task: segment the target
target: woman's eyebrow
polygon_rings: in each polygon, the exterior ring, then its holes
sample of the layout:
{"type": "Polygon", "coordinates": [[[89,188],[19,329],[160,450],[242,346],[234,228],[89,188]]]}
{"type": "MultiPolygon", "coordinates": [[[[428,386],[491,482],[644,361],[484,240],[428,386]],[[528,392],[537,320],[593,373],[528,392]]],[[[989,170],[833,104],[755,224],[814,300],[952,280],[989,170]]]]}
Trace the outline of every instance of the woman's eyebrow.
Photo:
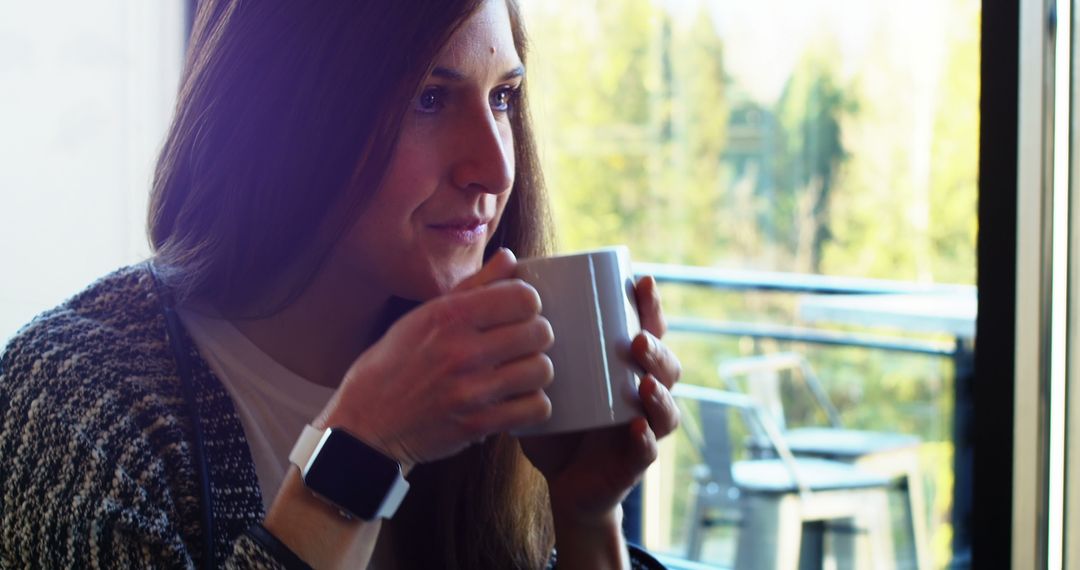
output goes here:
{"type": "MultiPolygon", "coordinates": [[[[462,81],[467,78],[465,74],[458,70],[451,68],[439,66],[432,69],[431,76],[451,81],[462,81]]],[[[525,72],[524,67],[520,65],[503,74],[501,78],[502,82],[519,77],[524,76],[525,72]]]]}
{"type": "Polygon", "coordinates": [[[524,67],[519,65],[513,69],[503,75],[501,79],[505,81],[519,77],[525,76],[525,71],[524,67]]]}

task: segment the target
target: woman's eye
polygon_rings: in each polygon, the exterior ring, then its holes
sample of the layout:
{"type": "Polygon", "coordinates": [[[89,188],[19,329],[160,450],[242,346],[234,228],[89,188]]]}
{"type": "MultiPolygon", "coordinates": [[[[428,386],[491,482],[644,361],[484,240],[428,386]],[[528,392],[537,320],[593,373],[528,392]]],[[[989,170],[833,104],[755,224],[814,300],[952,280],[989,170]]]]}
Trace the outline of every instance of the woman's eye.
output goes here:
{"type": "Polygon", "coordinates": [[[518,94],[518,88],[512,87],[501,87],[492,93],[491,98],[491,102],[492,108],[498,111],[505,112],[511,109],[518,94]]]}
{"type": "Polygon", "coordinates": [[[445,94],[441,88],[437,87],[430,87],[423,90],[417,98],[416,106],[419,111],[427,113],[433,113],[442,109],[445,105],[445,94]]]}

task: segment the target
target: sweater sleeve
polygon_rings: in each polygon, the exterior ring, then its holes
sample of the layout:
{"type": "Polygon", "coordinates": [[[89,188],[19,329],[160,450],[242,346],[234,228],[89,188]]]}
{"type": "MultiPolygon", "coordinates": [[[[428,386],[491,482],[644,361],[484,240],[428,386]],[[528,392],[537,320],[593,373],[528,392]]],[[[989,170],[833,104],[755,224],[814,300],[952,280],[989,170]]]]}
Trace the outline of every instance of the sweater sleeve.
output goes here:
{"type": "MultiPolygon", "coordinates": [[[[198,485],[190,450],[187,420],[180,414],[177,394],[145,388],[155,384],[139,374],[154,374],[156,364],[142,361],[146,356],[136,348],[114,344],[92,327],[75,335],[91,346],[110,344],[110,351],[82,350],[61,338],[73,333],[69,326],[51,327],[50,333],[33,326],[16,336],[0,356],[0,472],[0,567],[73,568],[204,568],[198,485]],[[103,352],[134,366],[101,360],[103,352]]],[[[242,532],[217,547],[218,563],[230,568],[287,568],[288,557],[242,532]]],[[[227,521],[231,527],[258,523],[262,512],[240,512],[227,521]]]]}
{"type": "Polygon", "coordinates": [[[226,568],[284,568],[288,570],[312,570],[310,566],[301,559],[290,549],[273,535],[260,523],[249,528],[234,544],[233,556],[226,562],[226,568]]]}

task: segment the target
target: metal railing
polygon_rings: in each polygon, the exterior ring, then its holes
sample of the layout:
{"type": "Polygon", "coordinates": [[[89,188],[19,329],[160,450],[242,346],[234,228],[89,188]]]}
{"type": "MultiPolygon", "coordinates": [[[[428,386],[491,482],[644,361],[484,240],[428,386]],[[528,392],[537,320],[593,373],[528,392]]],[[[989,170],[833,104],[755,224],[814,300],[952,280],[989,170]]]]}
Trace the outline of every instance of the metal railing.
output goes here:
{"type": "MultiPolygon", "coordinates": [[[[956,453],[953,524],[954,532],[962,532],[967,523],[964,512],[971,477],[970,466],[961,459],[967,455],[970,416],[963,395],[972,381],[971,359],[974,346],[971,338],[954,337],[953,342],[929,340],[921,335],[892,336],[762,322],[741,322],[668,315],[668,331],[699,335],[759,339],[832,346],[852,347],[946,358],[953,360],[957,397],[953,437],[956,453]]],[[[977,290],[975,286],[948,284],[922,284],[912,282],[790,273],[697,267],[639,262],[632,267],[638,276],[651,275],[662,285],[698,287],[720,291],[766,293],[786,295],[917,295],[976,297],[977,290]]],[[[663,561],[673,568],[692,570],[717,567],[684,560],[677,556],[665,555],[663,561]]]]}
{"type": "MultiPolygon", "coordinates": [[[[748,291],[793,294],[866,294],[925,294],[974,295],[976,290],[973,286],[949,284],[924,284],[902,281],[777,272],[739,270],[637,262],[633,267],[637,276],[652,275],[658,282],[731,291],[748,291]]],[[[765,339],[833,346],[845,346],[954,358],[959,347],[953,343],[928,341],[901,337],[848,333],[822,329],[766,323],[733,322],[685,317],[668,317],[669,330],[675,332],[765,339]]]]}
{"type": "Polygon", "coordinates": [[[745,270],[639,262],[635,262],[632,267],[637,275],[652,275],[660,282],[702,286],[718,289],[766,291],[790,293],[819,294],[947,294],[970,295],[975,293],[975,286],[948,284],[923,284],[907,281],[903,281],[810,274],[745,270]]]}

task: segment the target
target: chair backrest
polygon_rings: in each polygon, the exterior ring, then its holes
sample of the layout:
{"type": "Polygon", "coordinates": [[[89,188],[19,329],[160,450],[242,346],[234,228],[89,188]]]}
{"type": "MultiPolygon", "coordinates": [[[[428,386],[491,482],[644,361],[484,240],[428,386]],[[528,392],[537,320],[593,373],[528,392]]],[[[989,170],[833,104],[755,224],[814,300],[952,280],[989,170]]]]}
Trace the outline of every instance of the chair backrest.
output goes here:
{"type": "Polygon", "coordinates": [[[700,424],[695,425],[692,421],[683,421],[684,430],[709,469],[712,481],[720,487],[719,491],[731,505],[737,505],[739,495],[732,473],[735,451],[733,447],[729,410],[736,407],[742,414],[745,426],[753,434],[763,439],[762,448],[784,461],[800,489],[805,487],[794,467],[794,458],[782,439],[779,429],[765,410],[751,397],[740,393],[681,383],[674,386],[673,393],[685,417],[698,417],[700,424]],[[687,404],[693,402],[696,414],[688,413],[687,404]]]}
{"type": "Polygon", "coordinates": [[[839,414],[829,399],[815,373],[803,356],[793,351],[727,359],[718,366],[718,375],[729,390],[747,393],[769,413],[782,430],[786,428],[786,418],[781,391],[781,383],[788,374],[793,378],[801,377],[818,407],[825,413],[831,426],[841,427],[839,414]]]}
{"type": "Polygon", "coordinates": [[[698,386],[676,385],[675,394],[676,400],[683,413],[684,419],[681,425],[708,471],[709,481],[719,487],[716,491],[721,498],[730,499],[732,506],[736,503],[738,496],[732,474],[733,454],[727,405],[700,396],[698,386]],[[696,423],[690,418],[697,418],[696,423]]]}

